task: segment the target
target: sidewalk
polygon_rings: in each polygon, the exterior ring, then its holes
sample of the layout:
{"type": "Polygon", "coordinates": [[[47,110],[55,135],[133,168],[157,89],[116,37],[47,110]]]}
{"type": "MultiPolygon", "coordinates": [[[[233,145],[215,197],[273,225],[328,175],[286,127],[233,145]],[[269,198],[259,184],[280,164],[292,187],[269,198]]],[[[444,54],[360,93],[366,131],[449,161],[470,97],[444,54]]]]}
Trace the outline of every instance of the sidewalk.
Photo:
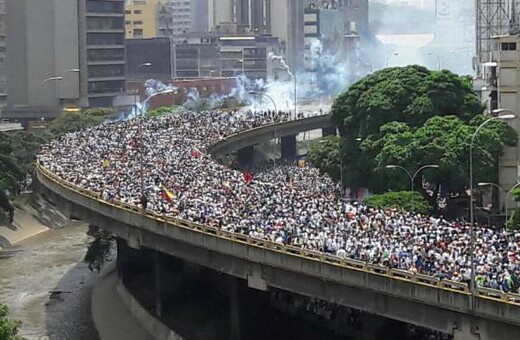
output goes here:
{"type": "Polygon", "coordinates": [[[94,323],[102,340],[154,340],[149,333],[134,319],[120,299],[120,297],[116,290],[117,276],[114,269],[109,269],[98,281],[94,287],[92,295],[92,311],[94,323]]]}

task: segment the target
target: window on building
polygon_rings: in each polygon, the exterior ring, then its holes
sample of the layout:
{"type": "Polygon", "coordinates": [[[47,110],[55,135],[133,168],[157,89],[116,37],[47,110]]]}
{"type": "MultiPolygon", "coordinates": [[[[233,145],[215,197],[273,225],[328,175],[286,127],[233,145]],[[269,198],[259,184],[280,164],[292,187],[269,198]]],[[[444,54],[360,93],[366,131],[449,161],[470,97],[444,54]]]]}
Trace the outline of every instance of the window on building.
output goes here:
{"type": "Polygon", "coordinates": [[[501,50],[504,51],[516,51],[517,47],[517,44],[513,42],[506,42],[501,44],[501,50]]]}
{"type": "Polygon", "coordinates": [[[142,38],[143,36],[143,29],[135,29],[134,28],[133,33],[134,38],[142,38]]]}
{"type": "Polygon", "coordinates": [[[142,14],[142,10],[134,10],[134,14],[142,14]]]}
{"type": "Polygon", "coordinates": [[[86,2],[87,10],[87,12],[92,13],[123,13],[124,7],[124,2],[104,1],[100,1],[90,0],[86,2]]]}
{"type": "Polygon", "coordinates": [[[125,38],[123,33],[87,33],[87,44],[91,46],[94,45],[124,45],[125,38]]]}
{"type": "Polygon", "coordinates": [[[144,23],[141,21],[133,21],[133,24],[136,25],[141,25],[144,23]]]}

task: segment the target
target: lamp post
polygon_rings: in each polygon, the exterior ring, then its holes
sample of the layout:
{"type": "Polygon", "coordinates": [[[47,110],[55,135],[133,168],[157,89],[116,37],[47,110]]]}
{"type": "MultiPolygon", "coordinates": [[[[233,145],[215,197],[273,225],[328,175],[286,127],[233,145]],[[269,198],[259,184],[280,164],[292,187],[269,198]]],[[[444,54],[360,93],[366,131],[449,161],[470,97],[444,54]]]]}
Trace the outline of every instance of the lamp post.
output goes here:
{"type": "Polygon", "coordinates": [[[518,181],[508,192],[506,196],[505,207],[506,205],[506,213],[505,215],[506,219],[506,223],[505,227],[507,230],[508,214],[508,206],[509,198],[511,194],[516,188],[520,187],[520,181],[518,181]]]}
{"type": "MultiPolygon", "coordinates": [[[[140,158],[140,181],[141,197],[144,198],[145,196],[144,173],[144,143],[143,130],[144,130],[143,126],[140,126],[139,138],[140,158]]],[[[164,91],[155,93],[147,97],[143,102],[143,103],[139,109],[141,118],[141,122],[143,119],[143,109],[151,98],[161,95],[173,93],[176,93],[176,91],[172,89],[169,89],[164,91]]],[[[143,214],[145,211],[144,206],[143,208],[143,214]]]]}
{"type": "Polygon", "coordinates": [[[386,168],[389,169],[400,169],[404,171],[406,173],[410,180],[411,184],[411,203],[412,213],[414,210],[414,183],[415,179],[419,173],[423,170],[430,168],[439,168],[439,165],[433,164],[431,165],[425,165],[421,167],[417,170],[415,172],[413,175],[405,168],[401,166],[397,165],[387,165],[386,168]]]}
{"type": "Polygon", "coordinates": [[[439,56],[439,55],[432,53],[434,52],[429,52],[428,54],[429,56],[433,56],[437,57],[438,61],[438,69],[440,72],[441,68],[442,62],[442,57],[439,56]]]}
{"type": "Polygon", "coordinates": [[[400,53],[396,52],[392,54],[387,56],[386,61],[386,66],[388,69],[389,63],[389,61],[392,56],[399,56],[399,54],[400,53]]]}
{"type": "Polygon", "coordinates": [[[272,103],[274,107],[275,112],[277,112],[277,107],[275,102],[273,98],[269,95],[265,93],[257,91],[250,91],[247,93],[251,94],[260,95],[268,98],[272,103]]]}
{"type": "Polygon", "coordinates": [[[145,62],[140,64],[139,64],[137,68],[137,73],[139,74],[142,68],[147,67],[151,67],[152,65],[152,63],[150,62],[145,62]]]}
{"type": "MultiPolygon", "coordinates": [[[[469,154],[469,161],[470,181],[469,185],[470,195],[470,261],[471,269],[470,267],[471,275],[470,287],[471,297],[471,308],[474,309],[475,291],[475,241],[474,214],[473,191],[473,147],[475,139],[478,134],[483,127],[490,122],[496,120],[511,120],[517,117],[515,114],[508,114],[506,115],[498,116],[489,118],[477,127],[471,138],[469,154]]],[[[494,114],[499,114],[505,112],[513,112],[505,109],[493,110],[494,114]]]]}
{"type": "MultiPolygon", "coordinates": [[[[518,188],[520,185],[520,181],[518,181],[507,193],[506,197],[505,198],[505,224],[507,228],[508,215],[509,207],[509,198],[514,189],[518,188]]],[[[480,187],[488,186],[492,186],[496,188],[501,192],[505,192],[505,190],[500,186],[498,184],[485,182],[482,182],[477,184],[480,187]]]]}
{"type": "MultiPolygon", "coordinates": [[[[495,183],[485,182],[481,182],[477,183],[477,186],[482,187],[484,187],[489,186],[497,188],[499,191],[499,196],[502,191],[504,191],[502,187],[499,185],[495,183]]],[[[505,207],[506,213],[505,212],[506,219],[506,223],[507,221],[507,212],[508,208],[507,199],[505,203],[505,207]]],[[[500,210],[501,210],[500,206],[499,209],[500,210]]]]}
{"type": "Polygon", "coordinates": [[[294,120],[298,119],[297,118],[297,83],[296,70],[294,74],[293,73],[294,85],[294,120]]]}
{"type": "Polygon", "coordinates": [[[37,102],[40,102],[41,100],[41,91],[45,84],[52,81],[59,81],[63,80],[63,77],[61,76],[52,76],[54,77],[50,77],[41,82],[38,88],[36,98],[37,102]]]}

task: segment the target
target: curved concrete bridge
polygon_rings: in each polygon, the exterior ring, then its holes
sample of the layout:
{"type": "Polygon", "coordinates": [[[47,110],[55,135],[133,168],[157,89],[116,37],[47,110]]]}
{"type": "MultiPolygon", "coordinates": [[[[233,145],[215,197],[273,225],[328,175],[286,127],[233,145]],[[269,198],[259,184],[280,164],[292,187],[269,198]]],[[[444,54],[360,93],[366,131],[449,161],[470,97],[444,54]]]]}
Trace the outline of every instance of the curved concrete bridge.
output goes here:
{"type": "MultiPolygon", "coordinates": [[[[178,219],[165,217],[151,212],[142,213],[137,207],[115,202],[111,203],[101,200],[99,196],[65,181],[38,165],[37,174],[40,191],[51,200],[74,216],[88,221],[113,233],[133,249],[147,248],[191,262],[246,281],[249,287],[261,290],[277,288],[343,305],[385,317],[452,334],[458,339],[520,339],[520,296],[487,289],[479,289],[473,298],[466,285],[459,283],[377,266],[262,240],[255,239],[178,219]]],[[[315,129],[321,118],[306,119],[309,124],[296,121],[261,127],[232,136],[214,145],[211,151],[216,153],[239,149],[283,133],[292,134],[305,128],[315,129]]]]}

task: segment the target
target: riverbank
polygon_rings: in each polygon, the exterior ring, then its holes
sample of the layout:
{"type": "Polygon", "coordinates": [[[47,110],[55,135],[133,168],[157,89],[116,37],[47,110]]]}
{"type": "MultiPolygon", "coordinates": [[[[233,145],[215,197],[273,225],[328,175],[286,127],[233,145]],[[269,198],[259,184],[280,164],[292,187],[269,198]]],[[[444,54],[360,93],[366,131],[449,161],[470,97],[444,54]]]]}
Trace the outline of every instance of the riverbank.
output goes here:
{"type": "Polygon", "coordinates": [[[56,227],[20,242],[10,248],[0,251],[0,302],[9,306],[11,318],[22,321],[19,335],[28,340],[100,340],[92,321],[90,301],[92,288],[100,275],[89,270],[88,265],[82,261],[92,238],[87,235],[88,225],[80,222],[73,222],[61,227],[56,227]]]}
{"type": "Polygon", "coordinates": [[[14,203],[15,210],[13,223],[11,223],[5,218],[0,218],[0,250],[17,244],[29,238],[49,230],[49,229],[62,227],[71,222],[68,218],[49,203],[39,196],[35,194],[28,194],[19,197],[14,203]]]}
{"type": "Polygon", "coordinates": [[[115,261],[109,264],[98,281],[94,286],[91,303],[93,320],[99,335],[102,340],[153,340],[152,336],[138,323],[123,302],[121,297],[116,288],[117,284],[117,274],[115,268],[115,261]]]}

